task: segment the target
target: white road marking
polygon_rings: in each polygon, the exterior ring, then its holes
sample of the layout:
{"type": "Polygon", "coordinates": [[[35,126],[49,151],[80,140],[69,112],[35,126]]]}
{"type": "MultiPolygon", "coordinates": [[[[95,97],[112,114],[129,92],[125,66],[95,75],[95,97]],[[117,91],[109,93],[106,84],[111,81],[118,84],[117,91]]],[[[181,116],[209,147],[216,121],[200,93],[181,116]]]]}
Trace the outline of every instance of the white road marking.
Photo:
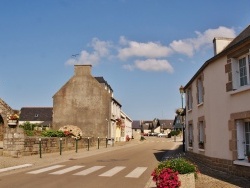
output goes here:
{"type": "Polygon", "coordinates": [[[26,173],[29,174],[37,174],[52,170],[65,166],[66,165],[56,165],[52,166],[38,170],[33,171],[26,173]]]}
{"type": "Polygon", "coordinates": [[[18,169],[31,166],[34,164],[24,164],[22,165],[14,166],[1,169],[0,168],[0,172],[5,172],[6,171],[18,169]]]}
{"type": "Polygon", "coordinates": [[[112,176],[124,169],[126,167],[120,166],[116,166],[118,167],[115,167],[108,171],[98,176],[112,177],[110,176],[112,176]]]}
{"type": "Polygon", "coordinates": [[[49,174],[58,175],[65,174],[65,173],[81,168],[85,167],[83,166],[71,166],[73,167],[69,167],[65,169],[63,169],[49,174]]]}
{"type": "Polygon", "coordinates": [[[73,174],[74,175],[87,175],[100,169],[106,167],[104,166],[95,166],[90,168],[89,168],[80,172],[73,174]]]}
{"type": "Polygon", "coordinates": [[[140,177],[144,172],[147,168],[148,167],[138,167],[135,169],[127,175],[124,177],[136,178],[140,177]]]}

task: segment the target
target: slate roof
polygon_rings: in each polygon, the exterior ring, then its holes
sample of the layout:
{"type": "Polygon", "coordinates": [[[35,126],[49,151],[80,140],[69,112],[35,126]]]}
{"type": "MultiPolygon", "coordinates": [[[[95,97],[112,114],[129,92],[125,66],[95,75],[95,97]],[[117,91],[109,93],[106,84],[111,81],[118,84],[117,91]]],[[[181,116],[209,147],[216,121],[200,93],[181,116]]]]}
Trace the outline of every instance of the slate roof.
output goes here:
{"type": "Polygon", "coordinates": [[[94,77],[99,83],[104,84],[108,86],[113,93],[113,90],[106,80],[102,77],[94,77]]]}
{"type": "Polygon", "coordinates": [[[140,121],[138,120],[136,120],[132,122],[132,129],[141,129],[140,121]]]}
{"type": "Polygon", "coordinates": [[[22,110],[21,111],[19,121],[41,121],[52,122],[53,111],[53,107],[24,107],[20,109],[22,110]]]}

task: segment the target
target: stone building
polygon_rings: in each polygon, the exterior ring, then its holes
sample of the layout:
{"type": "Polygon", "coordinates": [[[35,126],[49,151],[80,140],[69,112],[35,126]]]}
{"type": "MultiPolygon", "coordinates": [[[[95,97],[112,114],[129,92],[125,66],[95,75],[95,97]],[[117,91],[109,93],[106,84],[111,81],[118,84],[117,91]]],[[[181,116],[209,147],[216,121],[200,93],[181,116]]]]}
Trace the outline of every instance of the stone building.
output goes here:
{"type": "Polygon", "coordinates": [[[63,126],[70,125],[78,126],[83,132],[83,137],[104,137],[108,136],[108,132],[110,128],[111,106],[113,91],[109,84],[105,81],[103,77],[93,77],[91,74],[92,65],[74,65],[74,74],[59,90],[53,97],[53,129],[58,129],[63,126]]]}
{"type": "Polygon", "coordinates": [[[3,141],[3,137],[4,127],[6,127],[8,125],[7,120],[7,116],[11,114],[16,113],[16,111],[11,108],[11,107],[0,98],[0,141],[3,141]]]}

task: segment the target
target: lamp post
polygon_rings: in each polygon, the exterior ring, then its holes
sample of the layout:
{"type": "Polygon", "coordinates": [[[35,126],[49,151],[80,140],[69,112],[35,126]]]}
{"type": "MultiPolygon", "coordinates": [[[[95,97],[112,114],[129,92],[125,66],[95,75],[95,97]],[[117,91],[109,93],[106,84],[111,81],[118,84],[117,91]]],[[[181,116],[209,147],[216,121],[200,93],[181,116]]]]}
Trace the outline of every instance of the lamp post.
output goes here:
{"type": "Polygon", "coordinates": [[[183,134],[183,152],[185,152],[185,126],[184,117],[185,113],[184,115],[183,100],[185,91],[184,93],[184,87],[181,85],[179,89],[181,95],[181,99],[182,105],[183,114],[181,114],[182,120],[182,126],[183,132],[182,130],[183,134]]]}

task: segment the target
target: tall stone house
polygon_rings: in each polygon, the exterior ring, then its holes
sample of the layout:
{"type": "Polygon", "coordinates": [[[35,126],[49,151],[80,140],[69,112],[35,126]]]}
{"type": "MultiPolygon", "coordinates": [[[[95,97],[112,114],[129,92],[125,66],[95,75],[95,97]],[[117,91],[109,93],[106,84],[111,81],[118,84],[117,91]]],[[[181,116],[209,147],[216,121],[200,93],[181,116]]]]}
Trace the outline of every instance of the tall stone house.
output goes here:
{"type": "Polygon", "coordinates": [[[103,137],[114,138],[116,137],[115,132],[117,128],[116,125],[116,119],[120,118],[121,105],[118,101],[114,99],[113,95],[113,91],[110,85],[105,81],[103,77],[93,77],[91,74],[92,65],[74,65],[74,75],[57,91],[53,97],[53,128],[58,129],[63,126],[71,125],[78,126],[82,131],[84,137],[103,137]]]}
{"type": "Polygon", "coordinates": [[[193,158],[205,164],[218,170],[250,178],[250,164],[247,160],[246,152],[250,152],[250,26],[240,33],[235,39],[224,38],[219,36],[213,40],[214,48],[214,56],[205,62],[185,86],[186,112],[186,129],[185,133],[186,139],[186,146],[187,154],[193,158]]]}

